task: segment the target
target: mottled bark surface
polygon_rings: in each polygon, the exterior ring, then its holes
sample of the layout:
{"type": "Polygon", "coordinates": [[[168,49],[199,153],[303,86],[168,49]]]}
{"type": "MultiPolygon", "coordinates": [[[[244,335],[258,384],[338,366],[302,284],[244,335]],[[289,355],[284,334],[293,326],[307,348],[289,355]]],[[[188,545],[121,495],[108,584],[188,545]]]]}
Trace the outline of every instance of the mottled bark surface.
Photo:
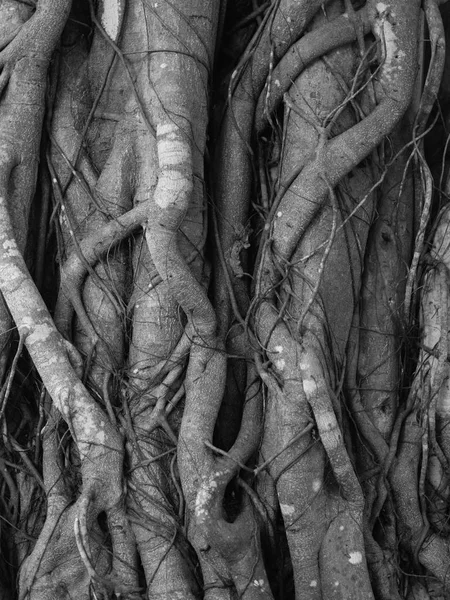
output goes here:
{"type": "Polygon", "coordinates": [[[450,243],[448,152],[449,80],[445,41],[450,29],[450,9],[435,0],[276,0],[204,1],[47,0],[0,0],[0,593],[0,600],[90,599],[331,600],[450,598],[450,473],[448,338],[450,243]]]}

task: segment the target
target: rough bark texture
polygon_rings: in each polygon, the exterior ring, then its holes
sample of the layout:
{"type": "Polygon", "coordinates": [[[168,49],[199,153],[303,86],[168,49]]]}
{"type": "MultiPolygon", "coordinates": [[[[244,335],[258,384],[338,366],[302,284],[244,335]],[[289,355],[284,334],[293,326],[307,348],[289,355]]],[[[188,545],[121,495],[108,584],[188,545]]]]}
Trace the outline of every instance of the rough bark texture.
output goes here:
{"type": "Polygon", "coordinates": [[[450,597],[449,351],[450,187],[447,160],[450,85],[445,43],[450,27],[450,9],[436,0],[284,0],[262,1],[142,0],[0,0],[0,556],[0,600],[119,598],[242,600],[411,600],[450,597]]]}

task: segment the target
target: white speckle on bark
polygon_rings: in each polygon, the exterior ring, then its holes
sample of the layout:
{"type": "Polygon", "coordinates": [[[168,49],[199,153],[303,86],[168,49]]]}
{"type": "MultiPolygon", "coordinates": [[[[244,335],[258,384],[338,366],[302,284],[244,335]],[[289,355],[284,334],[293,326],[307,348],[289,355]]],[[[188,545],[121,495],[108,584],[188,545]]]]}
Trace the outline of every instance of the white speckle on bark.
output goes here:
{"type": "Polygon", "coordinates": [[[317,479],[315,479],[314,481],[313,479],[312,486],[313,492],[317,493],[321,488],[322,484],[321,480],[317,479]]]}
{"type": "Polygon", "coordinates": [[[310,583],[310,587],[314,588],[317,587],[317,582],[316,580],[312,580],[310,583]]]}
{"type": "Polygon", "coordinates": [[[283,359],[278,359],[280,360],[275,360],[275,363],[274,363],[276,367],[279,371],[283,371],[285,367],[285,360],[283,359]]]}
{"type": "Polygon", "coordinates": [[[283,346],[279,345],[280,346],[275,346],[274,351],[274,352],[279,353],[281,353],[283,350],[283,346]]]}
{"type": "Polygon", "coordinates": [[[103,27],[105,31],[112,40],[116,40],[118,36],[119,32],[120,20],[120,9],[119,0],[103,0],[102,5],[102,9],[100,17],[101,22],[103,27]]]}
{"type": "Polygon", "coordinates": [[[349,562],[354,565],[360,564],[362,561],[362,553],[358,551],[354,551],[356,552],[350,552],[349,555],[349,562]]]}
{"type": "Polygon", "coordinates": [[[292,505],[288,504],[284,504],[280,503],[280,508],[283,515],[289,516],[293,515],[295,511],[295,507],[292,505]]]}
{"type": "Polygon", "coordinates": [[[277,217],[280,218],[281,218],[283,213],[280,211],[277,213],[277,217]]]}
{"type": "Polygon", "coordinates": [[[256,587],[261,588],[261,591],[265,591],[265,581],[262,579],[258,579],[260,580],[255,579],[253,582],[253,585],[256,587]]]}
{"type": "Polygon", "coordinates": [[[338,587],[339,585],[339,581],[335,581],[334,584],[335,587],[338,587]]]}
{"type": "Polygon", "coordinates": [[[343,531],[344,530],[344,526],[342,524],[339,528],[340,531],[343,531]]]}
{"type": "Polygon", "coordinates": [[[167,68],[167,64],[166,63],[162,63],[160,66],[161,69],[163,69],[167,68]]]}

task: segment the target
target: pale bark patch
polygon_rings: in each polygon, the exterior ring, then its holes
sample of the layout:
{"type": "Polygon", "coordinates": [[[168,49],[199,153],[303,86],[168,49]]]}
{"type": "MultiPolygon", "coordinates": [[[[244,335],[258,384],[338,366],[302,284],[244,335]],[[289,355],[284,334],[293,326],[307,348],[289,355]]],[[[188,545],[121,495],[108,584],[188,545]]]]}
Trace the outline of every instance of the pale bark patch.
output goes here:
{"type": "Polygon", "coordinates": [[[93,443],[101,446],[105,444],[107,439],[106,434],[102,426],[100,429],[94,418],[86,411],[83,416],[83,434],[85,437],[85,439],[79,441],[80,446],[84,443],[93,443]]]}
{"type": "Polygon", "coordinates": [[[117,39],[119,33],[120,23],[120,5],[119,0],[104,0],[102,4],[103,11],[101,11],[100,18],[102,25],[106,32],[113,40],[117,39]]]}
{"type": "Polygon", "coordinates": [[[33,331],[29,336],[29,341],[31,344],[35,342],[45,342],[52,333],[54,328],[44,323],[35,326],[33,331]]]}
{"type": "Polygon", "coordinates": [[[362,561],[362,553],[358,551],[354,551],[349,553],[349,562],[354,565],[360,564],[362,561]]]}

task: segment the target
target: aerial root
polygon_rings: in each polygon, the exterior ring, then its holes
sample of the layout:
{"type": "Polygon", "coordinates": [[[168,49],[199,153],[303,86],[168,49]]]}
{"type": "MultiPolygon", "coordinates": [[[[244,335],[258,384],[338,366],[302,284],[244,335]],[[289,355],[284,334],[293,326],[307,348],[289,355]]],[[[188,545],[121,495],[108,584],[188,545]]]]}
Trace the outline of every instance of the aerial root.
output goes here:
{"type": "MultiPolygon", "coordinates": [[[[74,533],[77,547],[82,561],[89,575],[94,594],[99,593],[105,594],[105,597],[109,597],[110,593],[115,593],[118,598],[124,595],[131,600],[135,598],[141,598],[142,589],[137,586],[137,574],[136,565],[125,561],[120,565],[121,557],[115,555],[119,548],[114,543],[114,538],[118,536],[113,527],[111,534],[113,538],[114,556],[114,561],[119,567],[115,573],[114,569],[109,576],[103,576],[99,575],[94,567],[89,547],[89,538],[87,526],[87,516],[91,501],[86,495],[80,499],[77,514],[74,520],[74,533]]],[[[111,519],[116,525],[120,524],[115,516],[111,519]]]]}
{"type": "Polygon", "coordinates": [[[271,81],[277,84],[267,85],[260,95],[255,112],[255,131],[260,135],[268,125],[272,115],[295,80],[304,70],[316,60],[335,49],[343,46],[356,40],[358,35],[358,27],[363,35],[370,32],[370,24],[367,11],[365,7],[355,13],[353,21],[346,16],[342,15],[307,33],[298,41],[289,48],[274,69],[271,75],[271,81]]]}

